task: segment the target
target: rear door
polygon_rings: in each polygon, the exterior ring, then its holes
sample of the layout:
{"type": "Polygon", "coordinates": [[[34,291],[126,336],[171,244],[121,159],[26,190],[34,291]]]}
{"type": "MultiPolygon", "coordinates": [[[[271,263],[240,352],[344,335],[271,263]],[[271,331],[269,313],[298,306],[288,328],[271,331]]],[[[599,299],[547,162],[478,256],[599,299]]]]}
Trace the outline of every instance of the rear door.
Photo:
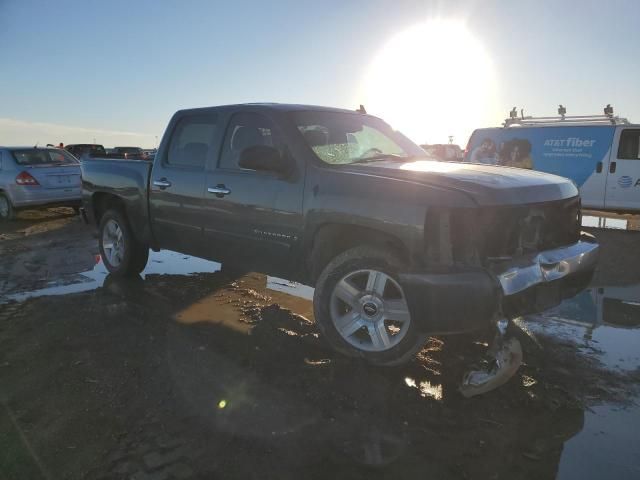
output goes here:
{"type": "Polygon", "coordinates": [[[157,156],[152,169],[149,188],[149,198],[151,222],[157,242],[163,248],[195,255],[201,255],[203,247],[203,196],[205,185],[205,166],[209,157],[217,152],[218,134],[218,115],[214,113],[186,114],[173,124],[167,147],[163,148],[162,156],[157,156]]]}
{"type": "Polygon", "coordinates": [[[640,210],[640,128],[636,127],[629,128],[623,127],[618,127],[615,135],[614,148],[608,170],[605,203],[605,209],[634,210],[640,210]]]}
{"type": "Polygon", "coordinates": [[[293,253],[301,240],[302,220],[302,205],[304,182],[304,165],[297,164],[295,171],[285,178],[272,173],[243,169],[238,166],[239,155],[245,148],[256,145],[267,145],[277,147],[285,156],[289,154],[281,133],[272,120],[261,113],[240,112],[232,116],[227,127],[218,164],[207,175],[204,206],[207,212],[204,225],[205,240],[210,251],[209,257],[220,261],[244,266],[250,269],[267,273],[285,275],[296,267],[293,253]]]}

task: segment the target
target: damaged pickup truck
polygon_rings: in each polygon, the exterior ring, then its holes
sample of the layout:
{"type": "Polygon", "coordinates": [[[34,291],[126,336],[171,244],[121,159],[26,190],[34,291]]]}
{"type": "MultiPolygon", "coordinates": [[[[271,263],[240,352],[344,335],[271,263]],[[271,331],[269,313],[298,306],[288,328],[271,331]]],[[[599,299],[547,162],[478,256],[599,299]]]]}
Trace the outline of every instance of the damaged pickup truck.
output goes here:
{"type": "Polygon", "coordinates": [[[544,310],[585,288],[596,266],[599,247],[593,237],[581,232],[580,198],[576,186],[565,178],[521,169],[461,163],[442,163],[430,160],[422,149],[378,118],[359,112],[311,106],[272,104],[245,104],[178,111],[171,119],[153,163],[133,160],[86,159],[82,165],[84,219],[98,226],[99,248],[106,268],[115,275],[138,275],[146,265],[149,250],[168,249],[313,285],[315,321],[329,344],[340,352],[379,365],[396,365],[408,360],[421,349],[428,335],[481,331],[524,314],[544,310]]]}

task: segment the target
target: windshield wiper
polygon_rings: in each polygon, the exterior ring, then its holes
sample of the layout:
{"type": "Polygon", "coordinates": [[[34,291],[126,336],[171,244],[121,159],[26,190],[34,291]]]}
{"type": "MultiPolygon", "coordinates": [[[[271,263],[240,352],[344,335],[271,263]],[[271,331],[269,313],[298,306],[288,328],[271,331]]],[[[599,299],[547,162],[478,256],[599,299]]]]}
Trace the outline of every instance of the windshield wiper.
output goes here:
{"type": "Polygon", "coordinates": [[[411,156],[406,156],[395,154],[380,154],[368,157],[362,158],[357,159],[349,163],[351,164],[362,163],[367,163],[381,161],[389,160],[398,161],[408,161],[415,157],[411,156]]]}

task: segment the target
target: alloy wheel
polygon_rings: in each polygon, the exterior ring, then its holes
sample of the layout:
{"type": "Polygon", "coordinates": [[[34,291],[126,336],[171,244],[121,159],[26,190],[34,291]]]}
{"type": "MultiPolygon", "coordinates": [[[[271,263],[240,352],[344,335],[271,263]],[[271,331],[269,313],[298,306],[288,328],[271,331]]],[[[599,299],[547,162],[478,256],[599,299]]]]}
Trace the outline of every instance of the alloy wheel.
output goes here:
{"type": "Polygon", "coordinates": [[[367,351],[380,352],[388,350],[397,345],[405,336],[409,327],[411,319],[405,296],[402,287],[390,276],[380,271],[370,269],[354,271],[346,275],[336,284],[331,295],[330,304],[330,313],[334,326],[343,339],[356,348],[367,351]]]}
{"type": "Polygon", "coordinates": [[[124,258],[125,248],[123,232],[119,224],[114,219],[108,220],[104,226],[102,236],[102,245],[105,256],[110,265],[117,268],[124,258]]]}

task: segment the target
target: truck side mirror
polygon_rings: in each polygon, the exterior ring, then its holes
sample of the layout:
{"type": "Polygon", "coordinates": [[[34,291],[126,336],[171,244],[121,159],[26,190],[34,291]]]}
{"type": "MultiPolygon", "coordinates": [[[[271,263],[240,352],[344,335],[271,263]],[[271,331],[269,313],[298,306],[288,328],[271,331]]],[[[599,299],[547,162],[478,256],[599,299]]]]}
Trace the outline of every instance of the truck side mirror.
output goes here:
{"type": "Polygon", "coordinates": [[[260,171],[268,171],[280,174],[287,174],[290,170],[290,163],[281,153],[277,148],[270,146],[260,145],[256,145],[245,148],[241,153],[238,164],[241,168],[260,171]]]}

